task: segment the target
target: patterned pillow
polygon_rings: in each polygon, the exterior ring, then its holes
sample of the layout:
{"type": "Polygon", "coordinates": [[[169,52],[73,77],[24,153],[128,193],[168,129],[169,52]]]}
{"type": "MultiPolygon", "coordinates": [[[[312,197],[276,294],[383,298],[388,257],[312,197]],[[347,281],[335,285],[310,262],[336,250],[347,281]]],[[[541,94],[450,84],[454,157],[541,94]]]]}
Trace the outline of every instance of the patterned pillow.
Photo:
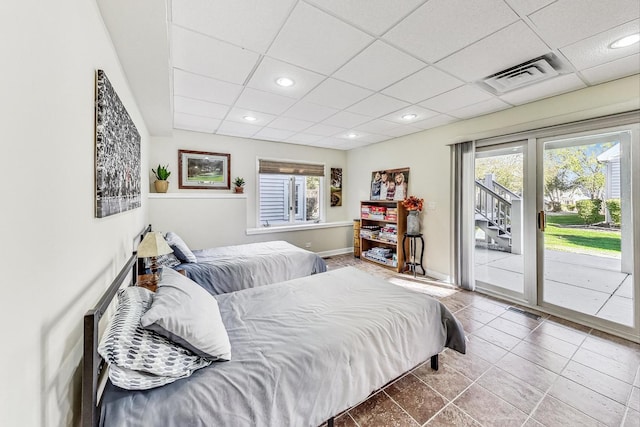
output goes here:
{"type": "Polygon", "coordinates": [[[165,267],[171,268],[175,267],[181,264],[181,261],[172,253],[164,255],[157,257],[157,263],[162,266],[167,266],[165,267]]]}
{"type": "Polygon", "coordinates": [[[197,258],[182,239],[174,232],[166,232],[165,239],[171,248],[178,259],[183,262],[188,263],[197,263],[197,258]]]}
{"type": "Polygon", "coordinates": [[[119,387],[126,388],[133,385],[141,389],[156,387],[156,383],[164,381],[171,382],[190,375],[195,370],[209,365],[211,362],[195,355],[186,349],[151,331],[142,328],[140,321],[141,317],[151,305],[153,298],[153,293],[144,288],[133,286],[120,291],[118,295],[119,299],[118,306],[106,332],[103,336],[97,351],[111,366],[115,365],[122,370],[114,369],[109,375],[113,383],[119,387]],[[140,379],[146,375],[137,375],[132,379],[123,379],[127,370],[151,374],[166,379],[160,380],[154,377],[152,381],[140,379]]]}

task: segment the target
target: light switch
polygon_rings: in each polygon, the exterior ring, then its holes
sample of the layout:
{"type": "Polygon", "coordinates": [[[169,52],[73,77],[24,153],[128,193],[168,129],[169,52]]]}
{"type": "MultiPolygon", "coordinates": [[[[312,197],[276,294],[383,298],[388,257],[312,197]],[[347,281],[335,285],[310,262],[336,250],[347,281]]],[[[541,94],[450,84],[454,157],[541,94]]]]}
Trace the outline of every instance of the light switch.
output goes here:
{"type": "Polygon", "coordinates": [[[432,201],[427,203],[427,210],[436,210],[437,204],[437,203],[432,201]]]}

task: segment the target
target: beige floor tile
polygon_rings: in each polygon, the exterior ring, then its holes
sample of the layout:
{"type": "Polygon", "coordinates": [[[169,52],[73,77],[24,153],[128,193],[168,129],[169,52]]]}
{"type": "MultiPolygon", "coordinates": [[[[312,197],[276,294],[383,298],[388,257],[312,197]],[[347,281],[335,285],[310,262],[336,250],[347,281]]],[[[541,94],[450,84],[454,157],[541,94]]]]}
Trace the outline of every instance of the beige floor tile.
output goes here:
{"type": "Polygon", "coordinates": [[[570,343],[579,347],[584,341],[587,336],[587,333],[579,330],[572,329],[571,327],[563,326],[551,321],[546,320],[536,330],[536,332],[540,332],[570,343]]]}
{"type": "Polygon", "coordinates": [[[455,400],[454,404],[459,407],[473,418],[484,425],[497,426],[509,426],[522,425],[527,418],[527,414],[480,386],[476,384],[474,384],[455,400]]]}
{"type": "Polygon", "coordinates": [[[531,342],[545,349],[558,354],[566,358],[571,358],[578,348],[578,346],[545,333],[538,328],[525,338],[525,341],[531,342]]]}
{"type": "Polygon", "coordinates": [[[444,396],[449,400],[453,400],[469,386],[471,385],[473,381],[457,371],[448,364],[442,363],[437,371],[432,370],[427,363],[413,370],[413,374],[422,381],[444,396]]]}
{"type": "Polygon", "coordinates": [[[455,405],[449,404],[445,408],[426,424],[426,426],[433,427],[481,427],[481,425],[455,405]]]}
{"type": "Polygon", "coordinates": [[[488,325],[492,327],[508,334],[516,337],[520,339],[523,339],[528,336],[531,332],[533,328],[527,327],[507,319],[501,316],[491,321],[488,325]]]}
{"type": "Polygon", "coordinates": [[[439,394],[412,374],[409,374],[384,389],[387,395],[409,414],[415,420],[421,425],[425,423],[444,407],[448,402],[439,394]]]}
{"type": "Polygon", "coordinates": [[[527,414],[530,414],[545,394],[538,389],[524,381],[494,366],[480,378],[477,383],[527,414]]]}
{"type": "Polygon", "coordinates": [[[625,406],[611,399],[577,383],[563,377],[560,377],[552,386],[549,391],[549,395],[573,407],[595,419],[609,426],[617,426],[622,422],[625,412],[625,406]]]}
{"type": "Polygon", "coordinates": [[[570,426],[591,427],[601,427],[601,423],[578,410],[566,404],[559,400],[547,395],[540,404],[531,417],[548,427],[566,427],[570,426]]]}
{"type": "Polygon", "coordinates": [[[520,339],[487,325],[484,326],[484,327],[477,330],[473,334],[493,344],[503,348],[509,350],[516,346],[521,341],[520,339]]]}
{"type": "Polygon", "coordinates": [[[610,356],[599,354],[587,349],[582,346],[571,359],[577,362],[625,382],[632,384],[635,377],[637,368],[621,361],[619,361],[610,356]]]}
{"type": "Polygon", "coordinates": [[[561,373],[568,362],[569,359],[563,357],[558,354],[545,349],[533,343],[529,342],[523,341],[514,348],[512,352],[555,373],[561,373]]]}
{"type": "Polygon", "coordinates": [[[574,361],[570,361],[562,372],[562,376],[586,387],[594,391],[610,398],[624,405],[627,403],[632,387],[631,385],[622,381],[617,379],[574,361]]]}
{"type": "Polygon", "coordinates": [[[353,409],[349,410],[349,414],[360,427],[386,427],[390,426],[405,427],[415,427],[420,425],[398,405],[394,402],[383,392],[379,392],[353,409]]]}
{"type": "Polygon", "coordinates": [[[512,353],[510,353],[501,359],[499,364],[497,366],[501,369],[530,384],[545,393],[559,375],[555,373],[521,357],[512,353]]]}
{"type": "Polygon", "coordinates": [[[640,427],[640,412],[630,409],[628,409],[623,423],[622,423],[621,427],[640,427]]]}
{"type": "Polygon", "coordinates": [[[467,353],[479,357],[492,363],[494,363],[501,359],[508,351],[503,348],[491,343],[476,335],[470,335],[467,344],[467,353]]]}

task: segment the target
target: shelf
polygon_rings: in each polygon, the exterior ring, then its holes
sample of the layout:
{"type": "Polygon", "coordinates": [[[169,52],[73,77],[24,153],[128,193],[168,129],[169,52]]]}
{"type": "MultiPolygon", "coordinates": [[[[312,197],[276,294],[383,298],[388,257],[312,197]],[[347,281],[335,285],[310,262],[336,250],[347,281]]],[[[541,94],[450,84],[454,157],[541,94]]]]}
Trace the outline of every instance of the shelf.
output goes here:
{"type": "Polygon", "coordinates": [[[363,258],[370,262],[372,262],[380,265],[386,267],[393,269],[397,269],[397,266],[392,265],[394,264],[385,263],[381,261],[371,258],[370,258],[364,253],[362,253],[361,256],[363,258]]]}
{"type": "Polygon", "coordinates": [[[375,239],[361,236],[361,239],[373,242],[391,245],[395,247],[397,244],[397,242],[395,242],[384,240],[375,239]]]}
{"type": "Polygon", "coordinates": [[[387,223],[396,224],[399,222],[396,220],[385,220],[381,219],[365,218],[361,218],[361,220],[369,221],[382,222],[387,223]]]}

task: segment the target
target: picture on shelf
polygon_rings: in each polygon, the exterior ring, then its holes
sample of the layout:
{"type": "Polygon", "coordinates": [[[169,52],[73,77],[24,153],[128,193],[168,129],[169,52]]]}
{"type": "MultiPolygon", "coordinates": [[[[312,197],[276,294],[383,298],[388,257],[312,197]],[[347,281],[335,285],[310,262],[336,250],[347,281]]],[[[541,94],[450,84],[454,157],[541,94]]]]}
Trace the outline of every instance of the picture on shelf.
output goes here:
{"type": "Polygon", "coordinates": [[[372,172],[370,198],[370,200],[403,200],[408,197],[408,190],[409,174],[410,168],[404,168],[402,169],[391,169],[376,171],[372,172]]]}

